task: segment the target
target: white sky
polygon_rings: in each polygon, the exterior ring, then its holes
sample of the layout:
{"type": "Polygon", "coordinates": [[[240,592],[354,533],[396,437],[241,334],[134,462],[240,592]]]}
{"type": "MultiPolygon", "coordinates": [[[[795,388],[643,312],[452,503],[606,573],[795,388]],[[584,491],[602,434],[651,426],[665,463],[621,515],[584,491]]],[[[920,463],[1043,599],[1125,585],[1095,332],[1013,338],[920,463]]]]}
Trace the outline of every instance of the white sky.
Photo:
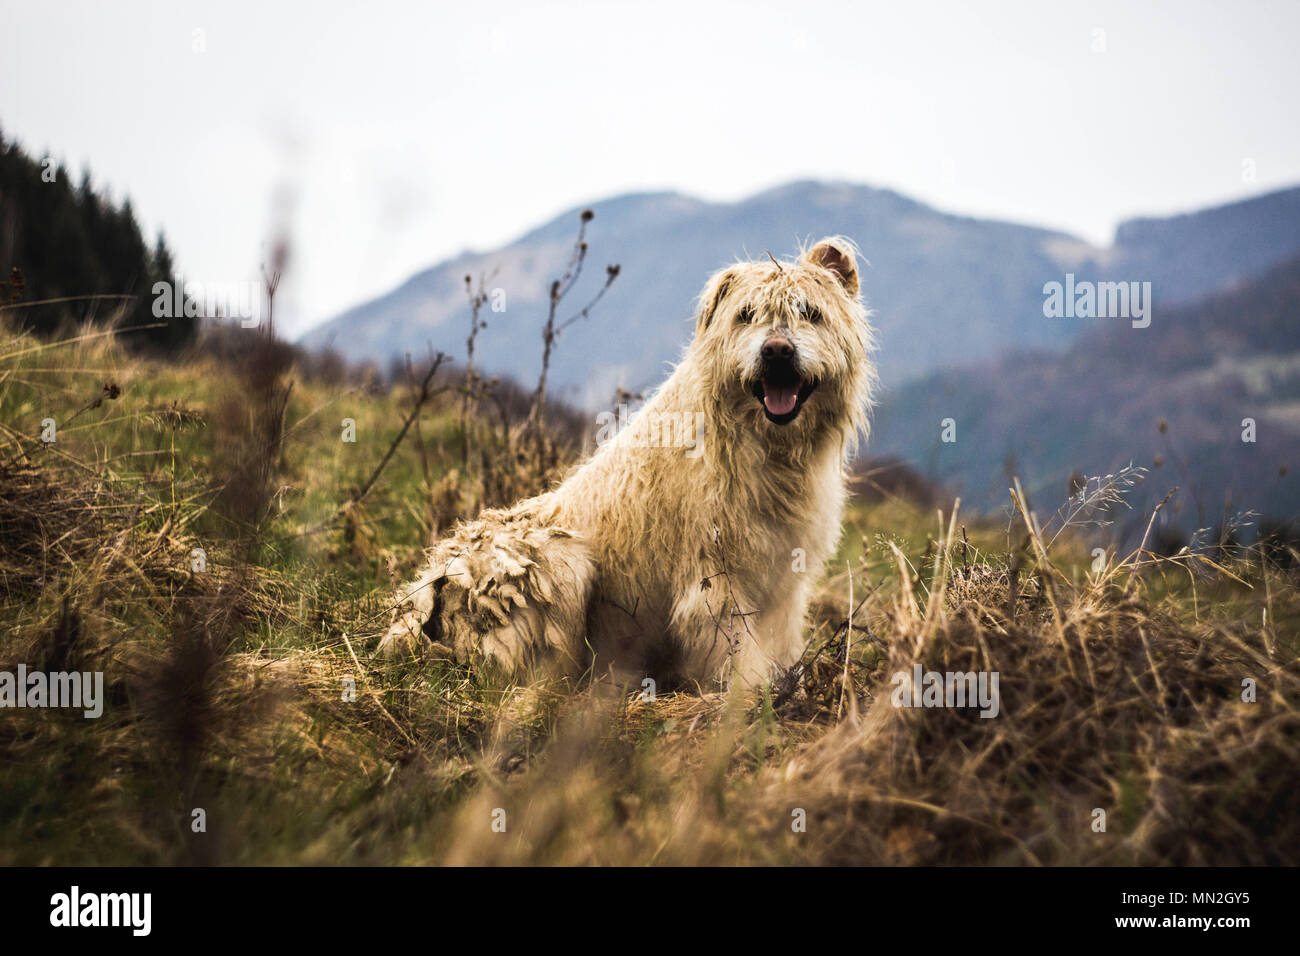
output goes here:
{"type": "Polygon", "coordinates": [[[0,0],[0,128],[30,151],[89,168],[116,196],[129,195],[150,233],[163,227],[186,279],[216,283],[254,279],[280,216],[289,222],[295,256],[276,308],[286,332],[296,333],[464,248],[497,246],[572,205],[630,190],[671,189],[727,201],[798,177],[837,178],[890,187],[943,209],[1048,225],[1106,243],[1118,220],[1140,212],[1168,214],[1300,182],[1300,3],[805,2],[801,3],[491,1],[468,3],[0,0]],[[1243,181],[1244,160],[1253,160],[1256,179],[1243,181]],[[202,30],[206,52],[194,52],[194,30],[202,30]],[[1105,52],[1092,52],[1098,29],[1104,31],[1105,52]]]}

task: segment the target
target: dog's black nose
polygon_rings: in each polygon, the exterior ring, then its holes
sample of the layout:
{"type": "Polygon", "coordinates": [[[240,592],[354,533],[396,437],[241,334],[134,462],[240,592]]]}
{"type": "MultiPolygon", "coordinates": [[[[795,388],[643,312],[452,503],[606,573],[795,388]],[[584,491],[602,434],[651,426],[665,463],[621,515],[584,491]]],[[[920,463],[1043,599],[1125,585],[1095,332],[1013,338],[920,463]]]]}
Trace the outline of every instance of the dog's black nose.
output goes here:
{"type": "Polygon", "coordinates": [[[761,349],[761,355],[766,361],[780,358],[788,359],[794,355],[794,346],[786,337],[778,335],[774,335],[767,339],[761,349]]]}

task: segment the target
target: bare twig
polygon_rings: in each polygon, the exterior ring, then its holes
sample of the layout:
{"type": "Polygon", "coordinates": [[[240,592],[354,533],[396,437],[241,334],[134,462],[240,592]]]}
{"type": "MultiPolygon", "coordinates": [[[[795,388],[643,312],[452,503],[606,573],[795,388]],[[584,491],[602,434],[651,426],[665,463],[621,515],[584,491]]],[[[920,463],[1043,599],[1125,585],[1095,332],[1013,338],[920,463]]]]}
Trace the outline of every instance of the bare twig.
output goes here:
{"type": "Polygon", "coordinates": [[[590,311],[603,296],[620,272],[620,266],[611,265],[606,268],[606,280],[602,288],[590,302],[576,314],[561,322],[557,322],[558,309],[562,301],[573,288],[581,275],[588,251],[586,236],[587,224],[595,217],[590,208],[581,212],[579,232],[563,276],[551,282],[547,320],[543,329],[543,349],[542,364],[527,423],[527,430],[533,438],[540,464],[543,444],[544,411],[549,377],[549,369],[555,341],[562,330],[579,320],[589,316],[590,311]]]}
{"type": "Polygon", "coordinates": [[[466,341],[467,349],[467,357],[461,413],[462,435],[462,469],[467,466],[470,453],[470,433],[469,410],[471,401],[477,402],[483,397],[483,393],[477,390],[478,376],[474,366],[476,343],[479,332],[488,324],[480,318],[480,314],[489,297],[486,287],[487,280],[498,272],[494,269],[491,277],[480,274],[478,289],[474,290],[470,274],[465,275],[465,284],[471,312],[471,329],[466,341]]]}
{"type": "Polygon", "coordinates": [[[620,273],[621,267],[615,264],[606,267],[606,281],[590,302],[577,313],[560,323],[557,328],[557,334],[561,332],[580,320],[588,318],[592,309],[598,304],[620,273]]]}
{"type": "Polygon", "coordinates": [[[446,358],[444,353],[438,352],[421,384],[419,393],[411,410],[398,434],[394,439],[386,453],[363,485],[351,496],[349,500],[338,507],[330,519],[304,533],[311,533],[329,525],[349,512],[367,496],[402,442],[426,402],[434,396],[446,390],[445,388],[435,389],[431,388],[434,377],[446,358]]]}

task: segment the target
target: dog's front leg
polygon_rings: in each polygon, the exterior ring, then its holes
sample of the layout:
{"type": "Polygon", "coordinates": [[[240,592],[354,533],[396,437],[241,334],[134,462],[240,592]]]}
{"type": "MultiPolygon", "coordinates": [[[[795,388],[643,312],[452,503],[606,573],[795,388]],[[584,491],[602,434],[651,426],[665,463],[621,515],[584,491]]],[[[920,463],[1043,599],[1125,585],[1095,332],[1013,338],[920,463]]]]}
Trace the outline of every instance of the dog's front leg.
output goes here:
{"type": "Polygon", "coordinates": [[[673,605],[671,625],[680,647],[680,668],[683,676],[703,682],[728,683],[736,679],[749,686],[757,686],[770,675],[771,666],[767,663],[761,626],[762,609],[733,574],[717,574],[697,577],[680,595],[673,605]]]}
{"type": "Polygon", "coordinates": [[[427,629],[431,623],[436,624],[438,589],[442,582],[442,574],[429,564],[415,580],[402,587],[399,591],[394,605],[392,622],[377,648],[379,653],[394,657],[409,656],[422,651],[429,651],[430,642],[426,637],[427,629]]]}

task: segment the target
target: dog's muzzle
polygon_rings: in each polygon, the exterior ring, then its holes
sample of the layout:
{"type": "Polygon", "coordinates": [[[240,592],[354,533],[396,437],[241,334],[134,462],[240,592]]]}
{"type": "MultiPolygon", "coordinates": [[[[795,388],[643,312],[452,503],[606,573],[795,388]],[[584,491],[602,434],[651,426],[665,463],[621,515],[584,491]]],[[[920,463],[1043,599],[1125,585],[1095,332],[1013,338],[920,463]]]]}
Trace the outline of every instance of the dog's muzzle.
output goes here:
{"type": "Polygon", "coordinates": [[[753,387],[754,396],[762,403],[765,417],[774,424],[785,425],[795,420],[807,398],[817,386],[817,380],[806,378],[800,373],[796,349],[788,339],[780,335],[773,335],[762,345],[759,376],[753,387]]]}

